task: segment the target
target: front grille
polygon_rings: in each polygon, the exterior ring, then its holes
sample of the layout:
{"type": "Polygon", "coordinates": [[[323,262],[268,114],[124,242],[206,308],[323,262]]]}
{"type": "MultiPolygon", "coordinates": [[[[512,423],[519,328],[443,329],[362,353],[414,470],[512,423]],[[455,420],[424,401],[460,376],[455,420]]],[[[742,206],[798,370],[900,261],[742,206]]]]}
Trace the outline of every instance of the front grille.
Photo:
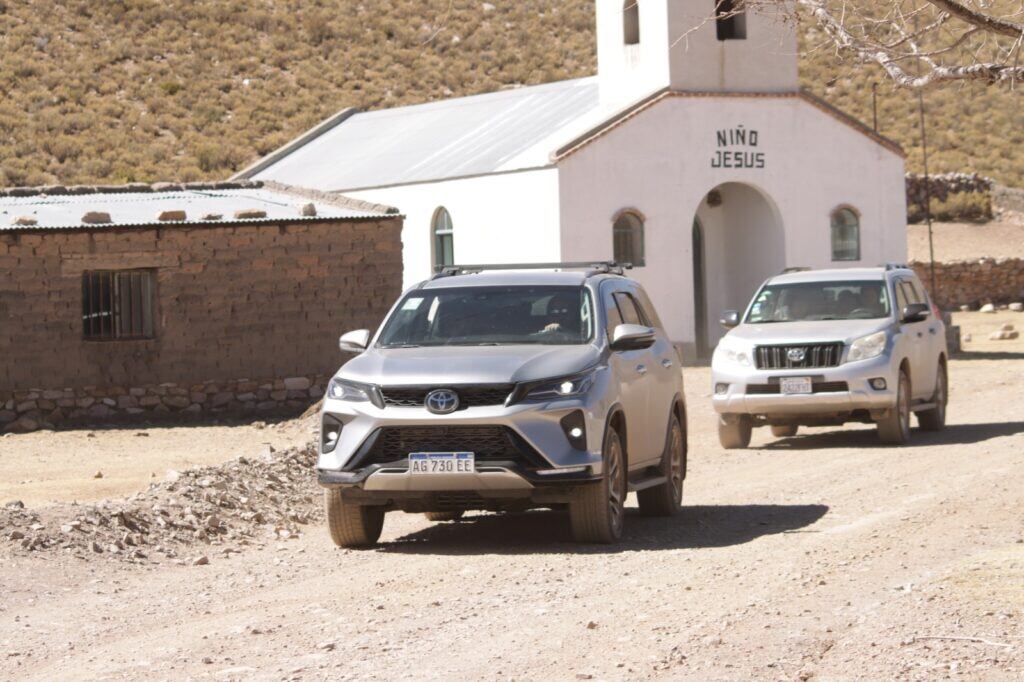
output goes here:
{"type": "MultiPolygon", "coordinates": [[[[831,382],[818,382],[812,383],[812,394],[825,393],[848,392],[848,382],[836,381],[831,382]]],[[[751,384],[746,386],[746,394],[751,395],[776,395],[781,393],[781,386],[778,382],[767,384],[751,384]]]]}
{"type": "Polygon", "coordinates": [[[840,363],[843,347],[841,342],[834,343],[797,345],[759,346],[755,348],[755,358],[757,369],[783,369],[837,367],[840,363]],[[790,351],[803,351],[803,359],[797,359],[790,357],[790,351]]]}
{"type": "MultiPolygon", "coordinates": [[[[446,387],[456,392],[459,398],[459,409],[473,407],[503,405],[515,386],[507,384],[500,385],[481,385],[446,387]]],[[[385,387],[381,389],[386,407],[423,407],[427,394],[440,387],[432,386],[430,387],[385,387]]]]}
{"type": "Polygon", "coordinates": [[[502,426],[397,426],[382,428],[371,437],[372,443],[363,456],[358,457],[358,467],[373,464],[384,464],[406,460],[410,453],[421,452],[473,452],[477,462],[496,461],[511,461],[532,467],[544,466],[542,458],[519,436],[512,430],[502,426]]]}

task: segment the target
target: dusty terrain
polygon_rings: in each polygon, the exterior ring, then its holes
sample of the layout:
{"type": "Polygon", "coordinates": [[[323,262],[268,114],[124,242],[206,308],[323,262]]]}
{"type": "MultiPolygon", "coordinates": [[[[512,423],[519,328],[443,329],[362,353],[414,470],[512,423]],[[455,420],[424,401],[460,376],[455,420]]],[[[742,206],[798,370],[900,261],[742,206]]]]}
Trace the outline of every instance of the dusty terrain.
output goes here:
{"type": "Polygon", "coordinates": [[[268,447],[279,450],[301,437],[296,422],[265,425],[258,422],[241,425],[171,426],[150,427],[130,426],[113,428],[68,430],[55,433],[47,431],[0,436],[0,503],[16,499],[30,506],[51,502],[86,502],[127,495],[143,489],[153,480],[163,479],[167,472],[223,462],[239,455],[256,455],[268,447]]]}
{"type": "MultiPolygon", "coordinates": [[[[323,531],[312,497],[294,493],[308,472],[295,472],[289,485],[260,491],[258,501],[269,508],[306,504],[309,513],[282,539],[272,526],[233,542],[232,516],[217,533],[197,533],[193,546],[126,562],[125,552],[83,552],[77,544],[25,550],[0,527],[0,678],[421,679],[930,679],[952,677],[1019,680],[1024,673],[1024,473],[1024,349],[1020,341],[973,347],[951,365],[950,427],[941,434],[916,433],[911,447],[881,448],[868,427],[811,430],[781,441],[760,430],[747,451],[722,451],[714,435],[706,369],[687,370],[691,460],[683,515],[673,520],[649,520],[630,513],[625,541],[613,548],[572,545],[565,516],[552,512],[505,515],[475,514],[458,523],[432,524],[419,515],[389,514],[378,550],[336,551],[323,531]]],[[[158,494],[187,501],[220,487],[204,473],[157,485],[136,501],[158,494]]],[[[59,534],[56,524],[83,506],[32,506],[38,534],[59,534]]],[[[997,316],[958,319],[969,328],[997,316]]],[[[55,444],[69,434],[48,434],[55,444]]]]}
{"type": "MultiPolygon", "coordinates": [[[[1024,214],[1009,214],[1003,218],[982,224],[960,223],[934,223],[933,236],[936,261],[942,262],[986,258],[1024,258],[1024,214]]],[[[927,262],[929,258],[927,226],[923,224],[908,225],[908,260],[927,262]]]]}

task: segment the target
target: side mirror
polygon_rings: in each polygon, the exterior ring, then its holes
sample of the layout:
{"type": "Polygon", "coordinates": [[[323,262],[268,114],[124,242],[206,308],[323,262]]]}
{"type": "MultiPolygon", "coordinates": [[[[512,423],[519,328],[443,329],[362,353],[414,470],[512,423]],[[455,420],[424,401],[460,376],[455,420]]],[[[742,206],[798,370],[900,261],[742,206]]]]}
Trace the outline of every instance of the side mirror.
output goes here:
{"type": "Polygon", "coordinates": [[[621,324],[614,327],[610,346],[613,351],[637,350],[649,348],[655,341],[655,329],[641,325],[629,324],[621,324]]]}
{"type": "Polygon", "coordinates": [[[366,350],[370,339],[370,331],[365,329],[348,332],[339,338],[339,347],[343,352],[360,353],[366,350]]]}
{"type": "Polygon", "coordinates": [[[903,323],[913,323],[920,322],[928,318],[931,313],[929,306],[923,303],[914,303],[903,307],[901,319],[903,323]]]}
{"type": "Polygon", "coordinates": [[[734,310],[727,310],[723,312],[720,322],[724,327],[731,329],[739,325],[740,321],[740,315],[738,311],[734,310]]]}

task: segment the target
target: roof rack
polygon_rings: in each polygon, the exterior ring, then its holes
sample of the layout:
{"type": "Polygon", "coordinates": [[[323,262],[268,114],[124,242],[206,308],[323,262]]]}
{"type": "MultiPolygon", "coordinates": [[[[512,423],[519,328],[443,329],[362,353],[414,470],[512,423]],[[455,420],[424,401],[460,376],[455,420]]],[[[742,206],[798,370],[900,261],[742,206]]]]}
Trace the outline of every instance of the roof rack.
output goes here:
{"type": "Polygon", "coordinates": [[[787,267],[783,269],[782,274],[788,274],[792,273],[809,271],[812,269],[808,266],[793,266],[791,267],[787,267]]]}
{"type": "Polygon", "coordinates": [[[883,265],[886,271],[910,269],[908,265],[904,263],[888,262],[883,265]]]}
{"type": "Polygon", "coordinates": [[[588,269],[587,276],[592,276],[598,274],[608,274],[623,275],[625,270],[632,269],[633,265],[629,263],[619,263],[612,261],[584,261],[580,262],[526,263],[498,264],[438,265],[434,267],[435,273],[432,279],[465,274],[474,274],[486,271],[503,270],[511,270],[588,269]]]}

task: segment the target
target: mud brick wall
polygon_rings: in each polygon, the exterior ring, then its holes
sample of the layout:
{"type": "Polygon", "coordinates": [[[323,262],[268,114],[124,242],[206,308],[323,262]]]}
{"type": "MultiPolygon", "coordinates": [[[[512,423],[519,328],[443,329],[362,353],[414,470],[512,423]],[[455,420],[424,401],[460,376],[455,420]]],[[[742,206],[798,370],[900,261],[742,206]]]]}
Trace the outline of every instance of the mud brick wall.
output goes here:
{"type": "Polygon", "coordinates": [[[0,430],[30,430],[31,422],[43,425],[154,412],[191,414],[211,410],[269,410],[274,406],[309,404],[344,359],[337,347],[337,336],[350,329],[375,328],[402,289],[401,217],[360,221],[323,220],[278,224],[208,225],[21,232],[0,232],[0,430]],[[155,272],[155,338],[148,340],[87,341],[82,338],[82,273],[91,270],[152,268],[155,272]]]}
{"type": "MultiPolygon", "coordinates": [[[[966,304],[975,307],[989,303],[1001,304],[1024,301],[1024,259],[1009,258],[1005,259],[983,259],[968,261],[945,262],[935,263],[936,291],[931,292],[934,300],[943,308],[949,310],[966,304]]],[[[931,278],[929,264],[925,262],[913,262],[911,265],[927,288],[931,290],[931,278]]]]}

